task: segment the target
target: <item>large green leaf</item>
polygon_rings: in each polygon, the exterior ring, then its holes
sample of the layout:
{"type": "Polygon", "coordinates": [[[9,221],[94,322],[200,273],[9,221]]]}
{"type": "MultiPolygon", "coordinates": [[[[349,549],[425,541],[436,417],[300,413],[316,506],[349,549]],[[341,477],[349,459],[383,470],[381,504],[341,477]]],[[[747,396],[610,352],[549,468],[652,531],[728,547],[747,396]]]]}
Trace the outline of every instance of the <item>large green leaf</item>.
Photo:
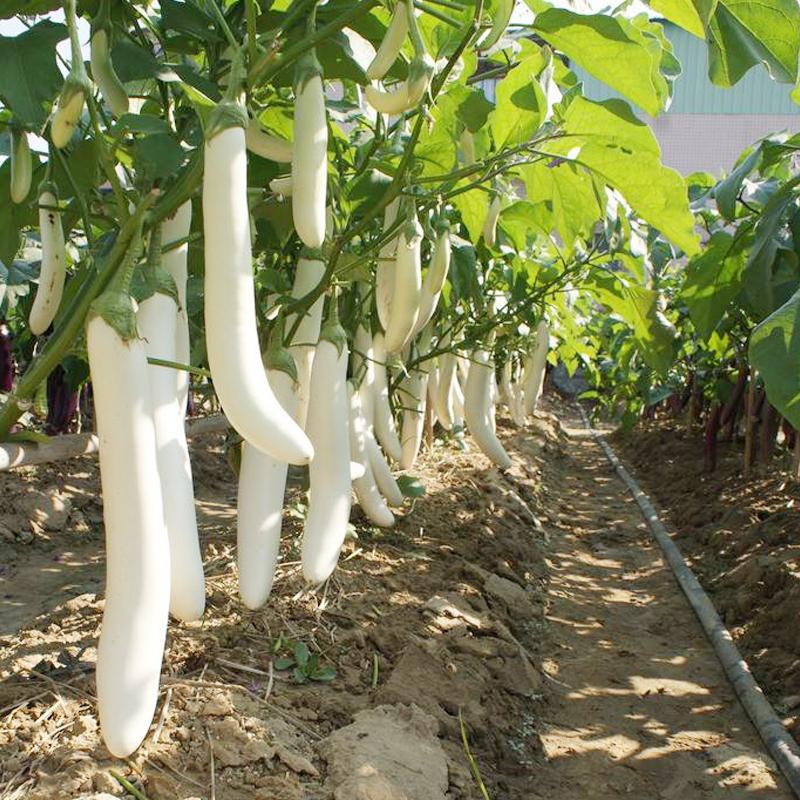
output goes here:
{"type": "Polygon", "coordinates": [[[631,329],[639,351],[646,364],[661,375],[665,376],[674,361],[674,330],[666,323],[658,308],[658,293],[645,287],[630,283],[606,273],[596,276],[589,288],[598,301],[606,306],[628,324],[631,329]]]}
{"type": "Polygon", "coordinates": [[[547,110],[547,102],[543,90],[536,79],[546,64],[546,59],[539,47],[530,47],[527,55],[496,85],[496,106],[489,116],[489,125],[497,147],[512,146],[529,140],[541,125],[547,110]]]}
{"type": "Polygon", "coordinates": [[[421,167],[421,174],[426,175],[446,174],[454,168],[456,163],[456,144],[458,140],[458,129],[460,124],[457,114],[459,98],[464,87],[456,84],[452,89],[440,97],[431,112],[433,123],[424,129],[414,152],[416,161],[421,167]]]}
{"type": "Polygon", "coordinates": [[[535,203],[525,199],[514,203],[502,210],[498,224],[517,251],[525,251],[529,239],[538,235],[550,236],[552,225],[552,214],[542,202],[535,203]]]}
{"type": "Polygon", "coordinates": [[[453,197],[451,202],[459,212],[463,223],[466,228],[472,243],[478,243],[489,207],[489,193],[479,189],[470,189],[453,197]]]}
{"type": "Polygon", "coordinates": [[[724,231],[718,231],[712,237],[701,254],[691,260],[687,266],[686,276],[681,293],[682,300],[686,303],[691,319],[701,336],[707,341],[720,321],[728,306],[740,291],[747,254],[741,239],[737,240],[730,234],[724,231]]]}
{"type": "Polygon", "coordinates": [[[751,0],[720,0],[709,27],[709,76],[716,85],[731,86],[737,83],[747,71],[757,64],[763,62],[774,79],[782,82],[795,83],[798,73],[798,53],[800,49],[800,6],[796,0],[760,0],[756,3],[751,0]]]}
{"type": "Polygon", "coordinates": [[[761,250],[769,246],[774,239],[779,230],[785,223],[786,211],[794,205],[800,191],[800,174],[785,183],[772,196],[766,204],[756,224],[756,234],[751,253],[750,260],[754,261],[761,257],[761,250]]]}
{"type": "Polygon", "coordinates": [[[649,5],[663,17],[686,30],[699,38],[705,38],[705,30],[716,6],[717,0],[649,0],[649,5]]]}
{"type": "Polygon", "coordinates": [[[591,74],[629,99],[652,116],[656,116],[664,108],[669,95],[669,86],[660,71],[663,52],[659,42],[626,19],[602,14],[583,15],[562,9],[551,8],[536,16],[534,26],[537,33],[549,43],[591,74]]]}
{"type": "Polygon", "coordinates": [[[166,30],[170,30],[200,39],[200,41],[216,41],[222,38],[217,31],[215,20],[196,3],[191,0],[187,2],[176,2],[176,0],[161,0],[160,5],[162,17],[162,25],[166,30]]]}
{"type": "Polygon", "coordinates": [[[800,290],[782,306],[756,327],[751,336],[749,352],[751,362],[761,375],[764,381],[768,398],[778,411],[789,420],[794,427],[800,428],[800,369],[796,369],[800,361],[800,290]]]}
{"type": "Polygon", "coordinates": [[[571,249],[576,239],[587,236],[603,213],[599,206],[590,175],[580,167],[570,162],[566,162],[553,166],[545,165],[542,161],[522,168],[521,173],[526,186],[528,198],[532,201],[545,201],[551,204],[554,224],[567,248],[571,249]]]}
{"type": "Polygon", "coordinates": [[[563,124],[565,136],[548,142],[546,146],[549,152],[579,163],[591,170],[620,192],[641,217],[689,255],[696,253],[699,248],[697,235],[694,230],[694,218],[689,209],[686,183],[678,173],[662,165],[659,146],[650,128],[635,116],[627,104],[619,100],[609,100],[598,103],[577,96],[566,111],[563,124]]]}
{"type": "Polygon", "coordinates": [[[39,126],[46,118],[45,104],[52,100],[61,87],[63,79],[56,63],[56,45],[67,37],[67,27],[44,19],[17,37],[0,37],[0,97],[19,119],[33,126],[39,126]]]}
{"type": "Polygon", "coordinates": [[[62,5],[62,0],[0,0],[0,18],[5,19],[10,19],[18,14],[29,15],[29,16],[43,14],[61,7],[62,5]]]}
{"type": "Polygon", "coordinates": [[[760,143],[744,158],[740,162],[728,176],[715,187],[714,194],[720,212],[727,220],[734,220],[736,212],[736,201],[744,180],[757,166],[761,162],[762,152],[760,143]]]}

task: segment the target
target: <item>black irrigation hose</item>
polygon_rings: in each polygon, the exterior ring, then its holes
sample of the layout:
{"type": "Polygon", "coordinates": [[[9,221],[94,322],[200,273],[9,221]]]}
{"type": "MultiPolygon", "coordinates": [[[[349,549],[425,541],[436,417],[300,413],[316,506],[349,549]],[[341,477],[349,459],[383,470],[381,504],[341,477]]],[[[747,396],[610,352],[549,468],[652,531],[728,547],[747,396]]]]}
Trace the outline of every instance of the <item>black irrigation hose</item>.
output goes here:
{"type": "Polygon", "coordinates": [[[689,567],[648,498],[618,459],[601,434],[592,427],[583,409],[579,407],[584,423],[596,440],[637,503],[677,580],[708,637],[731,684],[771,755],[779,766],[796,797],[800,798],[800,749],[788,732],[755,680],[746,662],[733,642],[731,635],[720,618],[710,599],[689,567]]]}

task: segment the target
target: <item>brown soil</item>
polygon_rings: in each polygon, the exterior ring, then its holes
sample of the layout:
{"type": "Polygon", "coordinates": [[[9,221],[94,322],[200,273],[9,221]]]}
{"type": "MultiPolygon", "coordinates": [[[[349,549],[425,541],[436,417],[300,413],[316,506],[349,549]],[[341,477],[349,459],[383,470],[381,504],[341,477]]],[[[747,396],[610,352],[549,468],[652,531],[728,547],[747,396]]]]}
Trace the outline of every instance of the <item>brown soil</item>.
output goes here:
{"type": "Polygon", "coordinates": [[[356,520],[357,539],[347,542],[339,570],[323,591],[305,592],[297,560],[303,494],[295,487],[287,504],[283,558],[273,596],[263,611],[249,612],[237,601],[235,573],[235,483],[224,456],[221,436],[193,440],[193,461],[208,585],[208,609],[202,623],[171,624],[158,717],[143,747],[127,763],[110,759],[98,737],[94,697],[95,644],[102,610],[102,537],[96,461],[90,458],[0,475],[0,706],[0,799],[13,800],[126,794],[110,773],[123,774],[152,800],[260,800],[456,800],[482,797],[462,741],[459,712],[481,777],[492,799],[723,796],[788,798],[730,691],[699,628],[642,527],[641,520],[591,440],[565,434],[554,417],[542,413],[524,433],[499,424],[515,466],[503,476],[473,449],[464,454],[439,444],[425,454],[417,470],[428,492],[405,510],[394,529],[385,533],[356,520]],[[274,665],[281,636],[304,642],[337,674],[331,683],[299,683],[274,665]]]}
{"type": "Polygon", "coordinates": [[[617,434],[614,445],[619,455],[632,464],[637,479],[664,511],[663,518],[726,623],[759,682],[796,737],[800,741],[800,637],[796,631],[800,613],[800,530],[798,516],[800,485],[789,477],[788,463],[779,459],[758,468],[750,481],[741,477],[742,454],[740,445],[721,443],[717,470],[712,474],[704,473],[702,430],[687,431],[673,420],[649,422],[630,434],[617,434]]]}
{"type": "Polygon", "coordinates": [[[788,798],[792,797],[739,704],[709,644],[651,537],[639,511],[599,447],[575,416],[566,419],[572,442],[565,459],[554,466],[550,510],[543,520],[552,533],[549,558],[551,603],[548,612],[552,642],[543,664],[552,693],[541,735],[549,767],[541,771],[536,797],[605,799],[626,796],[637,798],[788,798]]]}
{"type": "Polygon", "coordinates": [[[514,468],[502,476],[481,454],[437,447],[425,455],[418,468],[428,493],[407,508],[395,529],[385,532],[356,523],[358,539],[347,543],[340,567],[324,591],[306,593],[297,561],[302,495],[296,488],[287,502],[285,548],[273,595],[265,609],[251,613],[238,602],[235,575],[235,484],[217,436],[193,440],[193,459],[208,586],[207,612],[202,623],[171,624],[163,678],[163,701],[158,730],[126,765],[108,758],[98,734],[93,697],[95,646],[102,609],[102,538],[96,460],[86,458],[0,476],[6,530],[33,541],[2,544],[0,675],[0,797],[70,798],[102,791],[118,794],[122,789],[110,775],[112,768],[140,785],[151,800],[210,796],[212,783],[219,800],[326,798],[326,738],[366,709],[384,706],[398,725],[410,703],[418,706],[416,726],[432,726],[441,742],[445,787],[451,798],[473,797],[473,782],[459,732],[460,708],[485,781],[495,796],[525,796],[531,776],[524,767],[541,755],[531,712],[542,685],[536,652],[543,624],[544,556],[530,520],[540,479],[535,453],[553,430],[547,426],[517,438],[514,468]],[[337,673],[333,682],[296,684],[290,671],[274,670],[275,646],[280,635],[304,643],[337,673]],[[36,491],[57,489],[73,508],[61,531],[48,531],[30,519],[36,491]]]}

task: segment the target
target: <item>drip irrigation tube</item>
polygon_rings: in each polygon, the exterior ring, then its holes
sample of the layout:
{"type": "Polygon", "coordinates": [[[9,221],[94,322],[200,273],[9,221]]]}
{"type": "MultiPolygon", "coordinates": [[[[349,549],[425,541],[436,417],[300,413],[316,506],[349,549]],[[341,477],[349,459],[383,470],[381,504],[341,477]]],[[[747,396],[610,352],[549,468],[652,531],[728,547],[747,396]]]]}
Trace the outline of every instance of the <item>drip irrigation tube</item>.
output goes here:
{"type": "Polygon", "coordinates": [[[800,748],[788,732],[759,686],[708,596],[687,564],[647,496],[621,463],[600,432],[593,428],[583,409],[579,407],[584,423],[596,440],[637,503],[678,582],[700,622],[716,653],[733,688],[771,755],[780,768],[796,797],[800,798],[800,748]]]}

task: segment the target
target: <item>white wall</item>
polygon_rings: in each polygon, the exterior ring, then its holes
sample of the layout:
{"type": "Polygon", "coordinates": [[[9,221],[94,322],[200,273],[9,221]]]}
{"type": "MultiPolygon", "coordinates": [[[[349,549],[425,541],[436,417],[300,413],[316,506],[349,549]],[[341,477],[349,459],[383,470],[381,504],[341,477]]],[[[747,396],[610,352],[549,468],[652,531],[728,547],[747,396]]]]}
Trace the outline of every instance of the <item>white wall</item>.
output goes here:
{"type": "Polygon", "coordinates": [[[648,121],[661,146],[663,163],[684,175],[697,171],[706,171],[718,176],[723,172],[729,172],[744,149],[767,135],[784,131],[794,134],[800,132],[800,115],[741,115],[669,113],[648,121]]]}

